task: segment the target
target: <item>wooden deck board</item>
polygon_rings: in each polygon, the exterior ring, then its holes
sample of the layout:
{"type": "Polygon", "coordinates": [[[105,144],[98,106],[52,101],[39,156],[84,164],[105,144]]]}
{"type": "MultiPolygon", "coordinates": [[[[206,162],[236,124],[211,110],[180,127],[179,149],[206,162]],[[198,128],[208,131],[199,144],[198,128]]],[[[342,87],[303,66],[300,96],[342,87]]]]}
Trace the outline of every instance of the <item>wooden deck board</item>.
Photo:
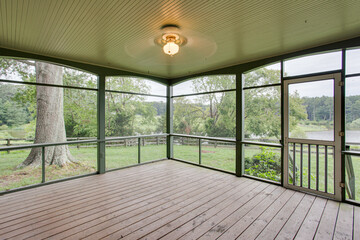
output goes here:
{"type": "MultiPolygon", "coordinates": [[[[152,185],[148,186],[146,182],[143,186],[136,188],[136,186],[122,189],[113,190],[109,189],[107,194],[102,195],[98,194],[91,194],[94,195],[86,198],[82,198],[79,200],[75,198],[68,203],[62,205],[56,204],[47,204],[50,206],[44,206],[35,210],[26,212],[25,211],[26,215],[18,214],[14,216],[14,221],[8,220],[7,224],[4,224],[5,226],[13,223],[19,230],[16,232],[17,236],[20,232],[25,232],[29,230],[33,229],[35,223],[39,227],[43,226],[48,225],[49,220],[53,222],[57,221],[62,217],[64,218],[66,223],[68,221],[70,216],[94,209],[96,212],[100,206],[96,204],[100,201],[99,198],[101,197],[102,204],[106,204],[107,208],[113,204],[117,206],[122,202],[116,201],[118,198],[121,199],[127,196],[131,196],[132,198],[136,198],[147,193],[150,186],[152,190],[160,189],[162,185],[154,187],[153,185],[161,183],[166,177],[162,176],[159,181],[152,182],[152,185]],[[108,196],[109,201],[105,201],[108,196]],[[17,223],[20,219],[21,223],[17,223]],[[32,220],[37,221],[32,223],[32,220]],[[85,205],[85,207],[81,206],[85,205]]],[[[183,182],[178,179],[173,182],[170,180],[168,180],[174,184],[177,182],[183,182]]],[[[1,229],[7,231],[12,229],[8,227],[1,229]]],[[[12,235],[4,235],[8,237],[12,235]]],[[[0,233],[3,234],[3,233],[0,229],[0,233]]],[[[78,217],[80,215],[75,215],[78,217]]]]}
{"type": "Polygon", "coordinates": [[[271,221],[263,230],[257,238],[258,239],[263,239],[261,240],[270,239],[275,239],[278,233],[282,228],[287,221],[291,216],[299,204],[302,200],[304,198],[305,194],[297,192],[289,199],[289,200],[273,219],[271,221]]]}
{"type": "MultiPolygon", "coordinates": [[[[63,215],[56,214],[56,216],[50,216],[51,224],[47,223],[50,222],[46,219],[37,224],[44,227],[40,227],[42,232],[54,229],[51,233],[62,230],[67,224],[71,228],[76,220],[76,224],[81,224],[94,218],[98,218],[106,213],[112,214],[120,209],[131,206],[134,204],[139,203],[148,204],[144,202],[164,192],[168,192],[172,189],[176,189],[189,182],[180,178],[177,178],[173,180],[164,181],[165,179],[153,183],[148,187],[136,190],[136,191],[133,190],[129,193],[122,191],[112,191],[106,196],[100,196],[91,203],[87,202],[86,206],[82,208],[66,209],[67,215],[61,214],[63,215]]],[[[33,234],[34,235],[42,233],[33,229],[33,225],[21,229],[24,235],[18,235],[18,237],[25,235],[33,234]],[[32,232],[26,232],[26,230],[32,230],[32,232]]],[[[194,180],[199,180],[199,178],[194,179],[188,174],[181,174],[186,177],[190,182],[194,180]]],[[[48,234],[43,234],[34,238],[48,237],[48,234]]],[[[147,186],[146,183],[143,184],[147,186]]]]}
{"type": "Polygon", "coordinates": [[[219,215],[223,215],[227,214],[229,208],[233,209],[233,204],[236,202],[244,202],[248,198],[258,193],[258,188],[263,189],[266,185],[254,182],[254,183],[244,188],[239,191],[239,196],[234,195],[232,199],[222,202],[220,207],[213,208],[196,217],[189,222],[187,222],[179,227],[178,226],[175,230],[164,236],[165,239],[178,239],[186,233],[192,230],[196,227],[197,229],[201,225],[202,229],[205,225],[205,222],[212,219],[219,219],[219,215]]]}
{"type": "Polygon", "coordinates": [[[332,239],[334,234],[335,226],[337,218],[340,203],[332,201],[327,201],[326,206],[324,211],[318,228],[315,237],[316,240],[321,240],[332,239]]]}
{"type": "Polygon", "coordinates": [[[310,195],[306,195],[296,209],[289,219],[278,234],[276,238],[277,239],[293,239],[295,236],[302,223],[313,203],[315,199],[315,197],[310,195]]]}
{"type": "Polygon", "coordinates": [[[299,240],[304,239],[310,239],[314,237],[318,226],[319,225],[320,219],[326,204],[326,199],[321,198],[317,197],[313,203],[298,232],[295,238],[299,240]]]}
{"type": "Polygon", "coordinates": [[[230,226],[232,222],[233,223],[230,229],[220,236],[219,239],[234,239],[238,237],[259,215],[264,212],[264,210],[268,208],[273,202],[277,200],[280,195],[286,190],[278,186],[271,194],[270,194],[258,205],[246,214],[246,215],[236,222],[236,219],[228,219],[229,222],[230,220],[230,226]]]}
{"type": "MultiPolygon", "coordinates": [[[[59,195],[54,199],[50,196],[48,201],[42,202],[36,201],[36,204],[32,203],[33,204],[28,207],[24,209],[26,210],[20,211],[25,208],[20,203],[21,207],[15,211],[0,214],[0,223],[8,222],[14,219],[22,218],[25,216],[35,216],[32,214],[44,211],[48,209],[54,210],[53,206],[58,206],[60,202],[63,206],[69,207],[69,205],[65,205],[70,202],[74,204],[79,204],[79,201],[84,199],[88,201],[97,196],[93,194],[93,191],[96,191],[97,195],[101,195],[104,196],[108,194],[112,195],[120,191],[123,193],[126,189],[129,192],[134,191],[139,194],[138,187],[143,188],[147,187],[149,183],[155,184],[158,182],[162,182],[166,179],[169,180],[167,175],[165,174],[158,173],[156,179],[154,178],[145,182],[146,178],[142,179],[141,176],[137,182],[132,182],[130,181],[122,184],[116,183],[110,183],[105,185],[101,188],[97,187],[84,192],[87,194],[83,194],[80,190],[76,195],[66,196],[66,197],[59,195]]],[[[188,176],[185,173],[184,176],[188,176]]],[[[32,201],[31,199],[26,201],[32,201]]]]}
{"type": "MultiPolygon", "coordinates": [[[[162,237],[168,238],[172,237],[167,235],[171,232],[174,232],[171,234],[181,234],[177,237],[179,237],[185,232],[180,229],[188,228],[192,229],[203,222],[208,218],[222,210],[225,207],[231,204],[240,198],[235,194],[229,197],[223,196],[218,200],[222,201],[217,205],[215,205],[211,202],[208,203],[164,225],[152,232],[142,237],[144,239],[158,239],[162,237]],[[223,206],[218,206],[220,204],[223,206]]],[[[240,185],[233,190],[239,192],[239,193],[247,191],[252,191],[250,190],[257,186],[256,182],[243,181],[245,182],[240,185]]],[[[172,236],[173,238],[177,238],[173,235],[172,236]]]]}
{"type": "Polygon", "coordinates": [[[355,207],[357,208],[354,208],[354,222],[353,226],[354,224],[353,238],[356,239],[360,239],[360,209],[359,207],[355,207]]]}
{"type": "Polygon", "coordinates": [[[294,194],[295,192],[291,190],[286,190],[274,203],[269,206],[269,208],[264,211],[257,219],[252,222],[250,226],[248,226],[246,230],[242,232],[240,236],[236,239],[248,240],[246,239],[255,239],[261,232],[271,221],[283,207],[294,194]]]}
{"type": "Polygon", "coordinates": [[[348,204],[341,204],[340,206],[334,234],[334,239],[340,239],[344,240],[353,239],[352,237],[353,231],[353,206],[348,204]]]}
{"type": "Polygon", "coordinates": [[[69,237],[69,239],[74,238],[81,238],[92,235],[92,234],[104,229],[115,224],[122,222],[122,227],[126,226],[125,221],[130,225],[156,213],[182,202],[188,198],[195,198],[197,194],[198,197],[205,196],[211,191],[217,190],[216,185],[216,181],[211,183],[208,182],[209,179],[201,179],[204,181],[196,180],[199,183],[195,186],[191,186],[187,185],[182,188],[177,188],[172,192],[167,189],[164,194],[158,196],[151,202],[147,201],[145,202],[141,201],[141,205],[138,204],[124,210],[116,211],[113,208],[108,214],[104,213],[92,220],[91,219],[83,224],[72,228],[55,236],[54,239],[69,237]]]}
{"type": "Polygon", "coordinates": [[[0,239],[101,239],[200,239],[302,239],[360,239],[360,208],[347,204],[332,201],[246,178],[238,178],[232,175],[169,160],[106,173],[40,187],[6,195],[0,197],[0,239]]]}

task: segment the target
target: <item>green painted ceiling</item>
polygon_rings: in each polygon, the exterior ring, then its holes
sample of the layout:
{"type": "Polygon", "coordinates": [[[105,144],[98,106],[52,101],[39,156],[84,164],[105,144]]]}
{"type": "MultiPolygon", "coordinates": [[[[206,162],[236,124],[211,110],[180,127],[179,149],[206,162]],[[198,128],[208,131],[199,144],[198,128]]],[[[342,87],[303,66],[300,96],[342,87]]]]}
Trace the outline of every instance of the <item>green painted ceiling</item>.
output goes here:
{"type": "Polygon", "coordinates": [[[180,1],[142,0],[121,1],[117,0],[0,0],[0,47],[86,63],[167,78],[174,78],[234,65],[355,37],[360,36],[360,1],[342,0],[278,0],[274,1],[254,0],[187,0],[180,1]],[[180,26],[180,33],[188,39],[187,44],[180,49],[180,53],[172,58],[163,54],[161,47],[155,44],[154,39],[162,34],[160,27],[165,24],[176,24],[180,26]]]}

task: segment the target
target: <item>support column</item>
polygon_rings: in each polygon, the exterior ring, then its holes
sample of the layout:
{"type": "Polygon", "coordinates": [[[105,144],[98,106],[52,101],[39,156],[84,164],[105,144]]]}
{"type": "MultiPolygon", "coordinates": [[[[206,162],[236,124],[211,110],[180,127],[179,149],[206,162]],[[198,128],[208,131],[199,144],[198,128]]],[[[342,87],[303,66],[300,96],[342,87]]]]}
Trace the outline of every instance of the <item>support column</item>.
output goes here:
{"type": "Polygon", "coordinates": [[[238,73],[237,75],[236,73],[236,160],[235,164],[236,168],[236,176],[241,177],[244,173],[244,151],[242,143],[244,134],[244,123],[243,119],[244,113],[244,99],[243,88],[242,73],[238,73]]]}
{"type": "MultiPolygon", "coordinates": [[[[341,132],[346,132],[345,123],[346,118],[345,120],[346,115],[345,108],[346,107],[345,103],[346,91],[345,93],[346,81],[346,77],[345,79],[346,73],[346,49],[342,49],[342,62],[341,79],[342,83],[343,81],[343,85],[341,88],[341,132]]],[[[346,158],[345,154],[341,154],[341,182],[344,183],[346,182],[346,171],[345,158],[346,158]]],[[[346,149],[346,145],[345,136],[341,136],[341,151],[345,151],[346,149]]],[[[341,188],[341,200],[344,201],[346,200],[346,193],[345,188],[341,188]]]]}
{"type": "MultiPolygon", "coordinates": [[[[98,124],[97,139],[100,140],[105,140],[105,76],[101,74],[98,78],[98,83],[97,104],[97,126],[98,124]]],[[[98,173],[102,174],[105,173],[105,142],[100,142],[98,143],[97,152],[97,167],[98,173]]]]}
{"type": "MultiPolygon", "coordinates": [[[[285,128],[284,124],[285,126],[284,120],[285,122],[285,115],[284,117],[285,112],[285,108],[284,106],[285,102],[284,91],[284,79],[283,81],[284,73],[284,66],[283,61],[282,59],[280,63],[281,65],[281,91],[280,95],[281,109],[281,142],[282,146],[281,151],[281,186],[284,186],[285,179],[284,174],[288,171],[285,171],[284,166],[285,166],[284,161],[287,161],[287,159],[285,159],[285,128]]],[[[287,163],[286,166],[288,166],[287,163]]]]}
{"type": "MultiPolygon", "coordinates": [[[[166,119],[166,133],[168,134],[172,134],[173,132],[173,97],[172,99],[173,93],[173,87],[171,86],[167,86],[167,92],[166,119]]],[[[169,159],[173,158],[173,137],[171,136],[167,136],[167,158],[169,159]]]]}

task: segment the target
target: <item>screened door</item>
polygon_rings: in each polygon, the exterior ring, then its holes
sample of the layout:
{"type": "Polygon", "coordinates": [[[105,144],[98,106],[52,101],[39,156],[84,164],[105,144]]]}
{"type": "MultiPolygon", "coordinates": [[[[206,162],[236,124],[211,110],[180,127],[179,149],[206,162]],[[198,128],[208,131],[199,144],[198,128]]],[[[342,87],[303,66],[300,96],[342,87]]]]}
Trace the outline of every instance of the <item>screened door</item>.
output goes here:
{"type": "Polygon", "coordinates": [[[285,136],[284,149],[284,182],[285,186],[295,189],[314,193],[340,200],[341,196],[340,182],[341,180],[341,116],[341,88],[340,86],[341,76],[340,72],[335,74],[319,75],[310,77],[285,80],[284,91],[284,132],[285,136]]]}

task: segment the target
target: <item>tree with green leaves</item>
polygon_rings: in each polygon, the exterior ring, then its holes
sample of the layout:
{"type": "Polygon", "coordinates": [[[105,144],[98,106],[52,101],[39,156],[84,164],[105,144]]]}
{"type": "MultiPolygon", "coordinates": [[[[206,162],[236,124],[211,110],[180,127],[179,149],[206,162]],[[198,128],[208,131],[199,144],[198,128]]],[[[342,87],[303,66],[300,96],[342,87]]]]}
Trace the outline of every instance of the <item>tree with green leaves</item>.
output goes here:
{"type": "MultiPolygon", "coordinates": [[[[161,129],[161,118],[157,117],[160,103],[147,101],[145,96],[134,94],[118,93],[108,92],[106,95],[106,136],[122,136],[141,135],[155,132],[161,129]]],[[[150,94],[150,88],[145,79],[141,79],[132,77],[109,77],[106,82],[106,88],[112,90],[123,91],[137,93],[150,94]]]]}
{"type": "MultiPolygon", "coordinates": [[[[221,92],[217,93],[204,94],[194,97],[182,97],[174,99],[174,131],[180,133],[198,135],[206,135],[214,137],[235,137],[236,121],[235,93],[231,92],[221,92]]],[[[198,93],[218,91],[219,90],[235,89],[235,77],[230,75],[215,75],[197,78],[192,81],[192,85],[193,91],[198,93]]]]}
{"type": "Polygon", "coordinates": [[[29,112],[25,106],[16,101],[17,91],[16,87],[14,85],[4,84],[0,83],[0,126],[5,125],[9,127],[18,126],[29,122],[31,117],[29,112]]]}
{"type": "MultiPolygon", "coordinates": [[[[245,114],[244,118],[245,122],[245,137],[249,138],[253,136],[268,138],[274,137],[279,139],[281,135],[281,114],[280,109],[281,105],[280,92],[281,90],[279,85],[274,87],[267,87],[244,90],[245,96],[245,114]]],[[[280,71],[278,70],[264,68],[260,68],[244,75],[245,86],[255,86],[273,84],[280,82],[280,71]]],[[[290,95],[290,105],[291,117],[289,122],[291,127],[295,127],[299,120],[306,119],[307,116],[305,107],[302,100],[298,94],[296,93],[290,95]]]]}
{"type": "Polygon", "coordinates": [[[201,104],[200,102],[193,102],[195,100],[184,97],[179,97],[174,99],[174,111],[173,122],[174,132],[178,133],[183,134],[201,135],[204,131],[203,120],[205,118],[206,114],[205,108],[201,104]]]}
{"type": "MultiPolygon", "coordinates": [[[[29,98],[36,99],[36,126],[34,143],[45,143],[66,142],[66,137],[64,115],[64,93],[62,88],[56,87],[49,87],[37,85],[35,92],[33,88],[27,88],[18,95],[18,101],[24,101],[29,98]]],[[[23,81],[32,81],[36,80],[37,83],[51,84],[58,85],[63,85],[63,67],[38,61],[20,60],[15,60],[3,58],[0,60],[1,68],[1,75],[9,76],[13,75],[20,76],[23,81]]],[[[67,145],[61,145],[59,146],[47,147],[45,153],[45,164],[63,166],[75,161],[70,152],[67,145]]],[[[21,163],[19,167],[31,165],[40,165],[42,161],[42,153],[41,148],[32,148],[30,153],[26,159],[21,163]]]]}

